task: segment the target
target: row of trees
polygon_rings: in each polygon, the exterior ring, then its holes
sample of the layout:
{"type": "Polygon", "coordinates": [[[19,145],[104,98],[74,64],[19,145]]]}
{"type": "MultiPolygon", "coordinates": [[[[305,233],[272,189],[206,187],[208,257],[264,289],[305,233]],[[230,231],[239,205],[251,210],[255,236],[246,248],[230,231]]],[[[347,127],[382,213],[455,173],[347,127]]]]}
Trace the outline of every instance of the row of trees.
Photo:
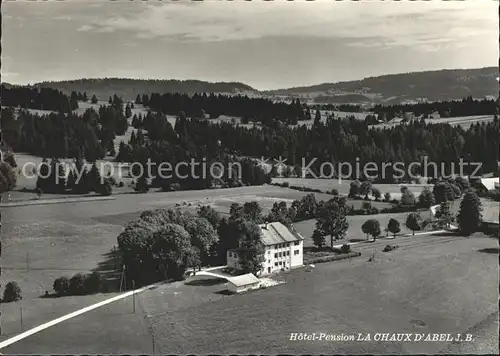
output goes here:
{"type": "Polygon", "coordinates": [[[335,171],[338,162],[344,163],[342,172],[343,177],[359,174],[363,176],[364,172],[357,172],[353,167],[363,167],[369,162],[377,167],[377,173],[370,172],[378,177],[377,181],[388,183],[410,180],[407,167],[411,168],[412,176],[431,176],[438,177],[458,172],[460,158],[464,160],[463,175],[470,175],[477,168],[467,162],[482,162],[482,169],[476,173],[496,171],[497,165],[497,157],[491,154],[498,146],[499,121],[472,125],[468,130],[444,124],[431,125],[421,121],[381,130],[369,128],[363,121],[354,119],[330,119],[325,123],[319,121],[310,128],[304,126],[292,127],[281,126],[276,128],[258,127],[249,128],[225,123],[211,124],[205,120],[185,119],[181,116],[172,130],[166,118],[159,116],[146,125],[156,130],[147,129],[148,133],[154,132],[156,141],[175,142],[174,135],[181,136],[185,146],[195,145],[208,152],[216,152],[218,145],[227,153],[251,157],[281,157],[287,160],[286,164],[296,168],[295,172],[301,174],[303,166],[308,166],[315,176],[337,177],[340,173],[335,171]],[[396,164],[404,166],[402,173],[398,172],[396,164]],[[421,164],[409,167],[414,161],[421,164]]]}
{"type": "Polygon", "coordinates": [[[68,113],[78,108],[76,94],[69,97],[60,91],[50,88],[27,87],[19,86],[7,86],[2,84],[0,88],[2,95],[2,106],[18,107],[28,109],[50,110],[59,112],[68,113]]]}
{"type": "Polygon", "coordinates": [[[78,273],[70,278],[63,276],[56,279],[53,283],[53,289],[57,296],[77,295],[82,295],[96,293],[102,291],[104,284],[101,276],[99,272],[95,271],[93,273],[87,274],[78,273]]]}
{"type": "Polygon", "coordinates": [[[300,120],[305,120],[304,107],[298,99],[289,104],[281,102],[273,102],[272,100],[261,98],[250,98],[246,96],[237,95],[233,96],[210,94],[205,93],[192,95],[177,93],[167,93],[165,94],[153,93],[149,96],[145,94],[136,98],[136,103],[145,105],[157,111],[172,115],[178,115],[182,112],[193,118],[203,118],[207,115],[213,118],[223,115],[252,118],[265,124],[269,122],[273,119],[286,123],[295,124],[300,120]]]}
{"type": "Polygon", "coordinates": [[[84,161],[80,158],[76,159],[70,167],[69,172],[66,172],[65,166],[57,159],[53,159],[49,162],[46,158],[43,158],[36,184],[36,188],[39,193],[64,193],[69,192],[77,194],[86,194],[90,192],[95,192],[102,195],[112,195],[112,183],[110,178],[103,178],[95,162],[89,169],[85,166],[84,161]]]}
{"type": "MultiPolygon", "coordinates": [[[[128,122],[123,107],[123,100],[115,95],[111,100],[111,104],[107,106],[101,105],[98,111],[91,108],[87,109],[82,115],[71,113],[60,112],[41,115],[24,110],[20,110],[16,119],[13,107],[2,108],[1,117],[2,137],[15,151],[27,152],[36,155],[62,158],[66,157],[75,158],[81,156],[92,162],[103,157],[108,153],[113,156],[116,154],[113,141],[117,135],[124,135],[128,127],[128,122]]],[[[127,113],[131,115],[130,106],[127,113]]],[[[75,98],[78,98],[78,94],[74,93],[75,98]]]]}
{"type": "MultiPolygon", "coordinates": [[[[364,121],[353,119],[330,119],[325,123],[319,121],[310,129],[303,126],[292,128],[284,126],[273,128],[247,128],[226,123],[212,124],[204,120],[190,119],[180,113],[174,128],[168,121],[165,114],[150,114],[135,120],[135,126],[144,128],[148,133],[148,141],[138,145],[137,154],[132,159],[155,156],[159,160],[172,162],[163,158],[176,157],[175,162],[188,156],[213,158],[225,154],[250,157],[280,157],[288,159],[286,163],[294,167],[310,163],[309,167],[314,174],[334,177],[340,174],[322,163],[349,162],[352,167],[363,166],[369,162],[378,166],[378,182],[397,182],[395,167],[386,162],[400,163],[407,167],[410,163],[421,162],[420,166],[412,166],[413,175],[441,176],[456,171],[459,158],[463,158],[464,162],[482,162],[482,172],[497,171],[497,156],[490,154],[498,148],[498,118],[489,123],[472,125],[468,130],[448,125],[429,125],[421,122],[380,130],[371,130],[364,121]],[[425,167],[424,157],[438,165],[425,167]]],[[[126,116],[123,112],[121,98],[112,98],[112,105],[106,108],[102,107],[98,113],[90,109],[80,118],[73,115],[53,114],[41,118],[26,112],[20,114],[19,120],[14,120],[13,112],[2,112],[2,127],[14,149],[52,157],[73,157],[84,156],[89,162],[103,157],[107,152],[114,155],[113,138],[126,130],[127,124],[126,116]]],[[[475,166],[466,165],[463,174],[470,174],[475,170],[475,166]]],[[[344,166],[343,175],[361,173],[344,166]]],[[[407,172],[400,175],[399,180],[409,180],[407,172]]],[[[130,156],[130,152],[125,152],[119,158],[130,156]]]]}
{"type": "Polygon", "coordinates": [[[453,117],[477,115],[490,115],[499,114],[497,100],[490,100],[486,99],[482,100],[475,100],[470,96],[469,96],[461,100],[445,101],[441,101],[425,103],[390,105],[376,105],[373,110],[379,117],[383,116],[389,119],[396,116],[402,117],[404,112],[412,112],[417,116],[430,114],[436,111],[440,114],[441,117],[453,117]]]}
{"type": "MultiPolygon", "coordinates": [[[[337,200],[331,202],[323,208],[323,212],[318,216],[315,229],[312,236],[313,244],[319,248],[324,248],[326,244],[325,236],[330,236],[330,242],[332,248],[333,246],[333,241],[339,239],[343,239],[347,232],[349,225],[347,221],[345,212],[342,211],[343,205],[337,200]]],[[[459,226],[459,230],[462,234],[467,236],[479,230],[480,228],[482,219],[481,214],[482,209],[480,199],[474,191],[468,190],[465,194],[460,206],[460,210],[456,218],[459,226]]],[[[423,219],[419,213],[415,212],[409,214],[406,219],[405,224],[408,229],[412,230],[413,236],[416,231],[422,230],[431,225],[433,229],[442,228],[448,229],[455,220],[455,216],[451,212],[450,201],[443,201],[437,210],[435,220],[429,219],[423,219]]],[[[363,223],[361,230],[368,238],[369,234],[374,240],[382,234],[380,223],[377,219],[369,219],[363,223]]],[[[392,217],[389,221],[385,231],[394,235],[394,237],[401,232],[400,222],[392,217]]]]}
{"type": "Polygon", "coordinates": [[[116,160],[122,162],[136,162],[145,166],[149,158],[154,163],[151,174],[155,177],[152,182],[153,186],[162,188],[167,191],[177,186],[181,189],[204,189],[212,187],[232,187],[246,185],[261,185],[265,183],[270,183],[270,175],[252,159],[238,158],[240,155],[235,152],[225,150],[220,140],[210,141],[205,140],[205,129],[213,126],[201,120],[189,119],[182,114],[177,120],[173,128],[164,114],[155,114],[150,112],[143,117],[139,116],[134,117],[132,121],[138,132],[132,134],[128,144],[121,141],[116,160]],[[171,177],[167,177],[159,171],[164,163],[168,163],[173,167],[178,167],[177,171],[173,169],[171,177]],[[185,162],[195,162],[195,166],[186,166],[185,162]],[[148,132],[145,136],[143,129],[148,132]]]}

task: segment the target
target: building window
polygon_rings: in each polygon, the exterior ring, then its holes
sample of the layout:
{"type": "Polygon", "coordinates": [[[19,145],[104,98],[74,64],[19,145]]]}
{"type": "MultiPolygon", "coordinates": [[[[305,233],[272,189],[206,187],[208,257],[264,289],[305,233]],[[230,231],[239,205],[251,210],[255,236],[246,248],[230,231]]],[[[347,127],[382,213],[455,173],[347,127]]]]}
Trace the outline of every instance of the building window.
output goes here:
{"type": "Polygon", "coordinates": [[[300,241],[295,241],[294,244],[296,246],[298,246],[300,243],[300,241]]]}
{"type": "Polygon", "coordinates": [[[275,253],[274,256],[276,258],[278,258],[278,253],[275,253]]]}
{"type": "Polygon", "coordinates": [[[290,256],[290,251],[286,251],[287,256],[290,256]]]}
{"type": "Polygon", "coordinates": [[[282,264],[281,260],[279,263],[280,267],[282,264]]]}
{"type": "Polygon", "coordinates": [[[270,262],[272,261],[268,260],[268,264],[272,263],[270,262]]]}
{"type": "Polygon", "coordinates": [[[229,257],[232,257],[232,252],[229,252],[229,257]]]}
{"type": "Polygon", "coordinates": [[[275,266],[278,266],[278,262],[275,262],[275,266]]]}
{"type": "Polygon", "coordinates": [[[279,252],[279,257],[282,257],[282,252],[279,252]]]}
{"type": "Polygon", "coordinates": [[[296,255],[300,254],[300,251],[298,250],[294,250],[294,255],[296,255]]]}

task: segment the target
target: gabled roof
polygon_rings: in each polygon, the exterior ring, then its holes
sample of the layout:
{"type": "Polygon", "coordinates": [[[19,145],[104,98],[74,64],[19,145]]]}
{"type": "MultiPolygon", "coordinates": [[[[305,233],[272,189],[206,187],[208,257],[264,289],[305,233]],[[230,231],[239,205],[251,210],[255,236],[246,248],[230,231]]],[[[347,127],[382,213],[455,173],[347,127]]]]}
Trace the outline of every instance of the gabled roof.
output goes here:
{"type": "Polygon", "coordinates": [[[303,237],[296,232],[288,228],[280,222],[272,222],[274,223],[263,224],[259,225],[261,229],[262,235],[262,243],[267,246],[298,241],[302,241],[303,237]]]}
{"type": "Polygon", "coordinates": [[[499,186],[499,178],[497,177],[493,178],[481,178],[481,184],[486,188],[489,190],[492,190],[499,186]]]}
{"type": "Polygon", "coordinates": [[[234,277],[228,278],[228,282],[238,287],[240,286],[244,286],[258,283],[260,280],[254,275],[251,273],[247,273],[249,274],[246,274],[234,277]]]}

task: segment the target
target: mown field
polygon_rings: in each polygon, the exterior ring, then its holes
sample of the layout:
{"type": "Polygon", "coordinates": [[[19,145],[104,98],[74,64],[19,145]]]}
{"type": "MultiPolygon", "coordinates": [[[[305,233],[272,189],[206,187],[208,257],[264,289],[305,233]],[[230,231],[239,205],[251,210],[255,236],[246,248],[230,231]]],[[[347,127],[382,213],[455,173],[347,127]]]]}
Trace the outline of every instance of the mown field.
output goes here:
{"type": "MultiPolygon", "coordinates": [[[[273,178],[272,182],[281,184],[285,182],[288,182],[290,186],[294,186],[305,187],[314,189],[318,189],[322,191],[330,191],[333,189],[337,189],[341,195],[347,195],[349,192],[351,180],[303,178],[273,178]]],[[[424,184],[373,184],[373,187],[379,189],[383,198],[383,195],[387,192],[391,194],[391,199],[400,199],[401,195],[401,187],[405,186],[418,197],[421,191],[426,187],[432,188],[432,185],[424,184]]]]}
{"type": "MultiPolygon", "coordinates": [[[[340,244],[344,242],[362,241],[367,239],[366,235],[363,233],[361,228],[364,222],[370,219],[374,219],[380,222],[382,234],[381,236],[386,236],[384,230],[387,226],[388,223],[391,218],[398,220],[400,223],[401,232],[397,235],[402,235],[412,233],[405,225],[405,223],[408,213],[398,213],[396,214],[384,214],[368,215],[348,216],[347,218],[349,226],[345,240],[339,240],[333,244],[340,244]]],[[[304,238],[304,246],[309,247],[314,246],[311,237],[315,229],[316,219],[312,219],[295,223],[294,225],[296,229],[304,238]]],[[[327,239],[327,246],[330,242],[329,237],[327,239]]],[[[421,217],[426,218],[425,213],[423,213],[421,217]]]]}
{"type": "Polygon", "coordinates": [[[342,343],[320,342],[289,342],[289,332],[319,332],[353,334],[361,332],[462,332],[479,323],[498,310],[497,301],[497,287],[491,284],[498,272],[497,261],[498,255],[485,253],[478,251],[496,245],[494,240],[479,238],[475,240],[458,239],[459,241],[427,248],[403,250],[387,255],[381,254],[376,263],[367,263],[366,259],[338,264],[334,263],[318,265],[312,272],[300,270],[288,275],[286,284],[249,294],[171,311],[145,309],[151,317],[160,352],[180,353],[249,353],[343,353],[392,352],[397,353],[436,352],[447,345],[440,344],[392,344],[349,342],[342,343]],[[185,340],[190,335],[197,335],[194,339],[185,340]]]}
{"type": "MultiPolygon", "coordinates": [[[[181,282],[169,285],[164,285],[136,296],[136,315],[132,312],[130,299],[98,309],[43,331],[3,350],[2,353],[100,353],[113,352],[193,354],[269,353],[278,354],[427,354],[443,353],[468,354],[498,354],[498,290],[496,282],[498,275],[498,246],[496,240],[477,235],[471,238],[447,237],[409,238],[407,247],[388,253],[378,253],[375,262],[367,262],[368,250],[361,257],[348,261],[319,264],[313,270],[299,269],[283,275],[287,283],[242,295],[223,297],[217,292],[224,289],[224,285],[190,286],[181,282]],[[351,335],[388,332],[405,333],[472,333],[477,342],[458,344],[431,342],[290,341],[290,333],[321,333],[351,335]],[[426,245],[431,238],[435,240],[432,244],[426,245]]],[[[382,244],[368,244],[379,250],[382,244]]]]}
{"type": "MultiPolygon", "coordinates": [[[[103,297],[99,295],[79,298],[43,299],[39,297],[47,291],[52,292],[53,281],[62,275],[70,277],[79,272],[87,273],[97,268],[109,269],[114,260],[108,256],[125,224],[145,210],[180,206],[186,209],[196,210],[197,206],[208,204],[213,206],[222,213],[227,214],[231,203],[243,203],[247,201],[258,201],[266,213],[271,208],[274,202],[283,200],[289,203],[295,199],[299,199],[307,193],[271,186],[260,186],[226,189],[163,193],[131,194],[115,195],[116,200],[42,205],[21,206],[2,208],[2,281],[17,281],[22,290],[23,301],[10,304],[2,314],[3,332],[8,335],[19,331],[20,305],[40,306],[24,309],[23,320],[26,327],[57,316],[65,310],[88,304],[90,300],[98,300],[103,297]],[[106,262],[109,266],[100,266],[106,262]]],[[[330,195],[316,194],[317,200],[331,199],[330,195]]],[[[360,206],[361,201],[354,201],[355,206],[360,206]]]]}

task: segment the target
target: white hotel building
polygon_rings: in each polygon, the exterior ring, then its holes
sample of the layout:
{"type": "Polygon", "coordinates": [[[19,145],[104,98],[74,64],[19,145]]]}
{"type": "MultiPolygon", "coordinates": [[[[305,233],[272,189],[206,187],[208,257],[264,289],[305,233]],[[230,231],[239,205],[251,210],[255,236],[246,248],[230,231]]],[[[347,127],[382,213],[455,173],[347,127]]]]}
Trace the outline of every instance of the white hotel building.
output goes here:
{"type": "MultiPolygon", "coordinates": [[[[262,242],[265,247],[264,257],[265,257],[260,273],[256,273],[262,276],[285,270],[292,269],[303,265],[303,237],[295,231],[288,228],[280,222],[272,222],[274,223],[263,224],[259,225],[262,232],[262,242]]],[[[240,249],[232,249],[227,251],[227,267],[235,269],[242,269],[239,260],[239,253],[240,249]]]]}

